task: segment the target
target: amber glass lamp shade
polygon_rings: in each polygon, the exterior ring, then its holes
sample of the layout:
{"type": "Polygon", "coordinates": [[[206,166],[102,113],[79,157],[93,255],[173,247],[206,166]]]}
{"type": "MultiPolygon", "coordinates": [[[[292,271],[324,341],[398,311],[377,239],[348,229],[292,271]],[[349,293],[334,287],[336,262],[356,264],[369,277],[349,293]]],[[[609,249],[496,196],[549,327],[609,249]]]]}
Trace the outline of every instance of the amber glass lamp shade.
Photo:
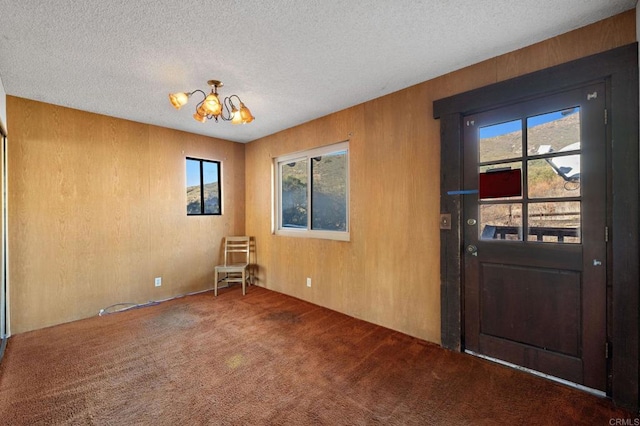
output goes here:
{"type": "Polygon", "coordinates": [[[249,123],[253,121],[254,119],[249,109],[241,102],[240,105],[239,115],[241,116],[242,123],[249,123]]]}
{"type": "Polygon", "coordinates": [[[207,114],[207,115],[211,115],[216,116],[220,115],[222,111],[222,106],[218,97],[217,93],[211,92],[205,99],[202,105],[207,114]]]}
{"type": "Polygon", "coordinates": [[[238,110],[234,105],[232,105],[231,114],[231,123],[235,125],[238,124],[243,124],[243,123],[240,112],[238,110]]]}
{"type": "Polygon", "coordinates": [[[196,112],[195,114],[194,112],[193,118],[197,121],[201,123],[205,123],[207,119],[206,116],[201,115],[196,112]]]}
{"type": "Polygon", "coordinates": [[[204,107],[204,102],[197,107],[196,112],[193,116],[193,118],[197,121],[201,123],[205,123],[207,119],[207,113],[204,107]]]}
{"type": "Polygon", "coordinates": [[[189,94],[188,93],[180,92],[181,93],[177,93],[169,94],[169,98],[172,105],[178,110],[187,103],[189,98],[189,94]]]}
{"type": "Polygon", "coordinates": [[[208,113],[206,109],[205,110],[204,102],[197,106],[196,111],[197,114],[203,116],[203,117],[207,117],[208,113]]]}

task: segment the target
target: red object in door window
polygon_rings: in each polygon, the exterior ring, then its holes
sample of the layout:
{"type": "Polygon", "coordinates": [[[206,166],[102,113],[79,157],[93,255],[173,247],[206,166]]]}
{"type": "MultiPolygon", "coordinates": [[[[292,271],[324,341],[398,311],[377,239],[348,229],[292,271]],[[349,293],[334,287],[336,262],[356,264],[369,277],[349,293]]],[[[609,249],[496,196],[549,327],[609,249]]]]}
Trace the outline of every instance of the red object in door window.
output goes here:
{"type": "Polygon", "coordinates": [[[522,188],[521,169],[512,170],[494,170],[479,174],[479,199],[511,197],[522,195],[522,188]]]}

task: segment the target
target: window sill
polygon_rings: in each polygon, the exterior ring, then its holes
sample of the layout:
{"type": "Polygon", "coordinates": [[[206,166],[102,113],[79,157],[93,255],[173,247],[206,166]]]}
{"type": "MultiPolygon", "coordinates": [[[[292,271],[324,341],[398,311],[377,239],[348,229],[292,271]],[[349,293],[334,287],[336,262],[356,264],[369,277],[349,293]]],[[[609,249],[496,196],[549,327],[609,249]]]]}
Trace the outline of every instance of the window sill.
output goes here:
{"type": "Polygon", "coordinates": [[[324,239],[350,242],[350,232],[328,231],[311,230],[303,229],[277,229],[274,234],[280,236],[290,237],[324,239]]]}

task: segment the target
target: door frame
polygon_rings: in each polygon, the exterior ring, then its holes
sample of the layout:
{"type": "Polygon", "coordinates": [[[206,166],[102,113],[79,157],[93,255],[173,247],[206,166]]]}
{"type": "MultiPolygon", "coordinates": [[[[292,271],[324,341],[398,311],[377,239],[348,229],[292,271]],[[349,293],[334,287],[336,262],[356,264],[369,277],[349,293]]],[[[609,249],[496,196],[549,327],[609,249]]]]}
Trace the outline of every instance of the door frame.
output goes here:
{"type": "Polygon", "coordinates": [[[441,222],[441,341],[443,347],[464,352],[464,325],[463,274],[464,268],[462,220],[463,195],[448,192],[469,189],[462,187],[463,155],[463,116],[597,82],[606,82],[607,130],[607,224],[608,228],[607,299],[607,330],[609,346],[608,371],[609,384],[607,392],[615,402],[636,411],[640,408],[639,396],[640,372],[639,359],[640,315],[639,188],[639,115],[638,42],[481,88],[435,101],[433,105],[433,119],[440,119],[441,147],[441,214],[446,215],[441,222]]]}
{"type": "Polygon", "coordinates": [[[2,360],[10,332],[9,331],[8,291],[7,278],[7,251],[8,247],[7,218],[7,204],[8,194],[7,190],[8,186],[7,181],[7,138],[6,133],[2,127],[2,123],[0,121],[0,172],[1,176],[0,193],[0,289],[0,361],[2,360]]]}

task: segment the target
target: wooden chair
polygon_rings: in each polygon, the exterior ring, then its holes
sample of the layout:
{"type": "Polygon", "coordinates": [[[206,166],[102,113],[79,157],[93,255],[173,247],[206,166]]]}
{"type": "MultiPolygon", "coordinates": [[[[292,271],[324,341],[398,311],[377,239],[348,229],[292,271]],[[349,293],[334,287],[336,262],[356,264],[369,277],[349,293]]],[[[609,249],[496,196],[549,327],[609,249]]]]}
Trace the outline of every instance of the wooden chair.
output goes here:
{"type": "Polygon", "coordinates": [[[225,238],[224,247],[224,264],[215,266],[215,274],[214,295],[217,296],[218,284],[223,281],[227,283],[227,287],[231,283],[238,282],[242,283],[242,291],[244,296],[246,293],[246,284],[250,279],[249,267],[250,261],[250,236],[231,236],[225,238]],[[224,274],[222,278],[219,277],[224,274]]]}

